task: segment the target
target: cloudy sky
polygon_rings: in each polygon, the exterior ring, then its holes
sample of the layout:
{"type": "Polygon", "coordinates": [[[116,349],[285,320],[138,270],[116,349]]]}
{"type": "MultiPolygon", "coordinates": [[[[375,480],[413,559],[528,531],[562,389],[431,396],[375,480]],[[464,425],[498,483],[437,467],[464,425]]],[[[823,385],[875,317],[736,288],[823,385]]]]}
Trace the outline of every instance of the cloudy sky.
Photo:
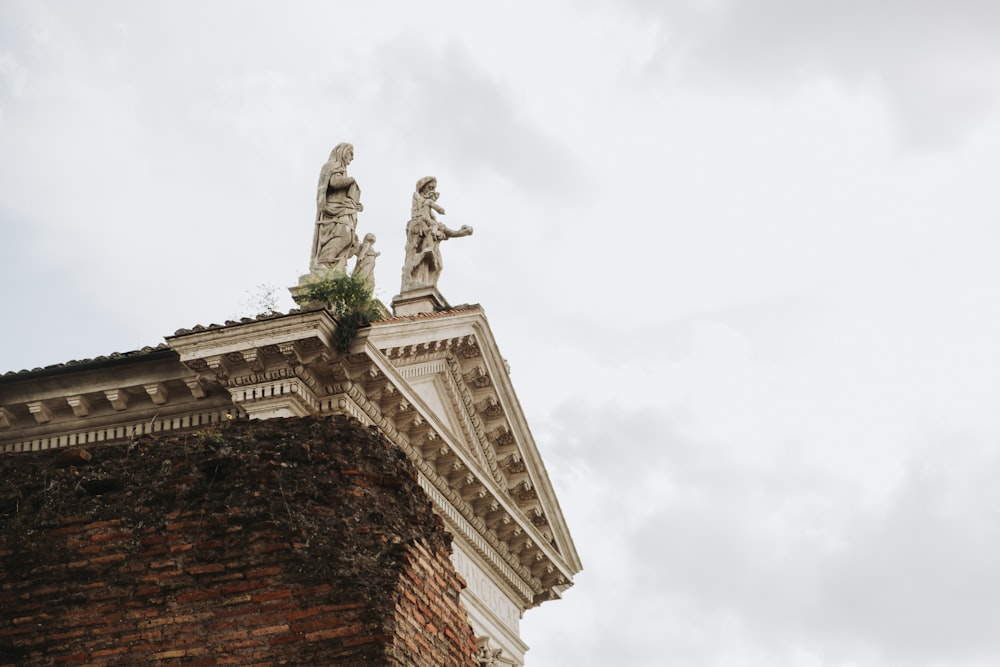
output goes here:
{"type": "Polygon", "coordinates": [[[358,229],[378,236],[377,293],[387,302],[397,293],[411,193],[418,177],[436,175],[449,226],[473,225],[474,236],[447,242],[440,289],[452,303],[482,303],[505,355],[586,569],[563,599],[527,613],[528,666],[975,667],[1000,664],[1000,230],[1000,4],[983,0],[726,0],[509,3],[297,2],[40,2],[0,1],[0,262],[5,320],[0,330],[0,373],[155,345],[177,329],[252,314],[263,289],[276,289],[282,310],[293,306],[283,290],[307,270],[317,173],[335,143],[352,141],[364,208],[358,229]]]}

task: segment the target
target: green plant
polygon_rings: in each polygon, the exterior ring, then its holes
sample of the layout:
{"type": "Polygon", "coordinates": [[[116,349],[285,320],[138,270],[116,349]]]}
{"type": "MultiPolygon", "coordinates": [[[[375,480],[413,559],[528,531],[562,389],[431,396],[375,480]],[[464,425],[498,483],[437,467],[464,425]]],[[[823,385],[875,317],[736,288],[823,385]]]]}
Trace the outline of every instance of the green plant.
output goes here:
{"type": "Polygon", "coordinates": [[[197,436],[199,440],[200,445],[213,451],[216,451],[227,444],[225,436],[222,432],[222,428],[218,425],[213,425],[197,432],[197,436]]]}
{"type": "Polygon", "coordinates": [[[306,284],[305,289],[295,300],[301,304],[310,303],[321,303],[333,313],[339,324],[334,336],[334,345],[338,351],[346,351],[356,336],[359,328],[381,319],[381,310],[377,302],[372,296],[371,288],[363,279],[345,274],[338,274],[306,284]]]}
{"type": "Polygon", "coordinates": [[[261,283],[256,286],[253,295],[248,294],[248,298],[241,304],[241,313],[251,317],[262,317],[272,315],[279,313],[278,306],[278,290],[275,286],[261,283]]]}

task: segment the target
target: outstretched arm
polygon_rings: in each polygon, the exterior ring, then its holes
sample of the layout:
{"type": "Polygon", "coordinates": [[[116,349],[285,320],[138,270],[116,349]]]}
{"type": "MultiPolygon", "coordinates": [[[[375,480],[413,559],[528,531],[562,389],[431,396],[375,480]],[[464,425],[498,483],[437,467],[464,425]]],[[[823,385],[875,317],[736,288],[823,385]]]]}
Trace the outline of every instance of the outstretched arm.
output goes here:
{"type": "Polygon", "coordinates": [[[473,234],[473,228],[467,225],[463,225],[457,230],[453,230],[441,225],[442,230],[446,238],[450,238],[467,236],[473,234]]]}

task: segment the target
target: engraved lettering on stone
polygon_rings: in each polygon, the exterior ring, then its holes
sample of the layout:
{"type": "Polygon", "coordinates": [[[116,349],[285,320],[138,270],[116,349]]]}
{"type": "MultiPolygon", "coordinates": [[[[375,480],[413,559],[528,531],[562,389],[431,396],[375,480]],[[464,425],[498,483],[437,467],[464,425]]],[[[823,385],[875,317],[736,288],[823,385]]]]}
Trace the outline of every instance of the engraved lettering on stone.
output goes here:
{"type": "Polygon", "coordinates": [[[519,614],[517,608],[512,602],[490,578],[460,549],[456,549],[452,559],[456,569],[466,581],[468,585],[467,590],[494,612],[501,621],[516,633],[518,629],[519,614]]]}

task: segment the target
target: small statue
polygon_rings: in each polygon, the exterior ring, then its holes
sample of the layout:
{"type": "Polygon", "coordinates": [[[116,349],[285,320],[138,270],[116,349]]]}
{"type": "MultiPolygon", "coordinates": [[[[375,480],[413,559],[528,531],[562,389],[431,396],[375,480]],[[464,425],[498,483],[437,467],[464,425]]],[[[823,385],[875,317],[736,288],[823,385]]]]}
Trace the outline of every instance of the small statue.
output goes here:
{"type": "Polygon", "coordinates": [[[357,261],[351,276],[361,279],[371,292],[374,288],[374,274],[375,262],[380,253],[374,250],[374,245],[376,238],[374,234],[368,233],[364,237],[357,255],[357,261]]]}
{"type": "Polygon", "coordinates": [[[502,649],[493,649],[490,645],[490,641],[488,637],[481,637],[477,639],[477,651],[475,657],[480,667],[498,667],[499,663],[499,659],[502,653],[502,649]]]}
{"type": "Polygon", "coordinates": [[[435,212],[445,215],[445,211],[437,202],[439,194],[435,189],[438,181],[433,177],[424,177],[417,182],[411,209],[411,218],[407,226],[406,252],[403,270],[401,293],[424,287],[436,287],[442,268],[442,259],[440,251],[440,242],[446,239],[471,235],[474,229],[466,225],[457,230],[450,229],[436,219],[435,212]]]}
{"type": "Polygon", "coordinates": [[[347,260],[357,254],[359,245],[356,233],[357,213],[364,209],[360,201],[360,189],[354,178],[347,175],[347,167],[353,159],[353,146],[348,143],[341,143],[334,148],[321,170],[317,190],[317,208],[316,221],[310,266],[311,271],[323,269],[346,273],[347,260]]]}

